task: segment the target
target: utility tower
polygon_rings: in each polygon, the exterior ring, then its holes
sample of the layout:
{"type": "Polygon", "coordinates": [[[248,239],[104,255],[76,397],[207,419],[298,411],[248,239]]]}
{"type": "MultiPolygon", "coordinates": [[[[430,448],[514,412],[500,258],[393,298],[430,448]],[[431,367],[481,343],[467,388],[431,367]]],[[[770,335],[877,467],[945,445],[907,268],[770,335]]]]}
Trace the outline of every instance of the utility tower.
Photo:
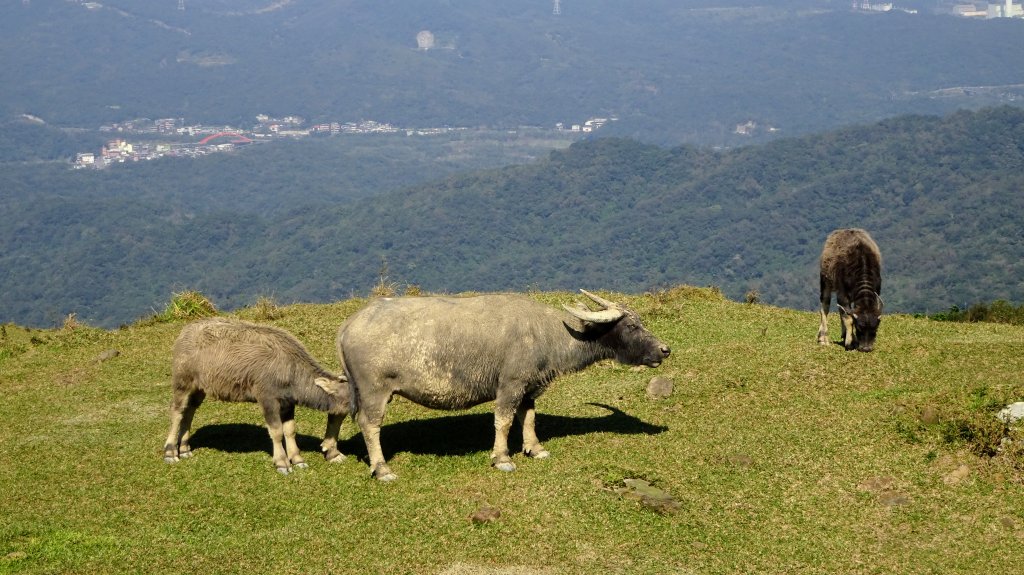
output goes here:
{"type": "Polygon", "coordinates": [[[553,15],[557,16],[561,14],[560,0],[553,0],[553,9],[552,11],[553,15]]]}

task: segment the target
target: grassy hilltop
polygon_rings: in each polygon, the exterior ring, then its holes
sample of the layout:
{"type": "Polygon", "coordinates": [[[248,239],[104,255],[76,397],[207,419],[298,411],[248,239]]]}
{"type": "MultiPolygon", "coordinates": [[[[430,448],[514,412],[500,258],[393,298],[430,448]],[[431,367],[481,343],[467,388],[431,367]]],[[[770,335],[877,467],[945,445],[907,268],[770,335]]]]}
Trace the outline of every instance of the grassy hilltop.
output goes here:
{"type": "MultiPolygon", "coordinates": [[[[876,351],[867,355],[816,345],[817,314],[726,300],[714,289],[677,288],[638,296],[604,294],[633,306],[674,354],[656,371],[604,363],[556,381],[538,403],[538,433],[553,456],[545,461],[515,457],[519,470],[509,475],[487,467],[493,432],[490,403],[465,412],[431,411],[396,397],[382,431],[384,449],[400,479],[391,485],[370,479],[362,439],[351,419],[342,430],[343,464],[327,464],[316,453],[326,420],[322,413],[298,409],[299,442],[311,466],[286,477],[273,472],[261,412],[252,404],[205,403],[195,415],[194,458],[170,466],[161,460],[169,400],[170,347],[183,321],[146,321],[112,332],[69,323],[59,330],[27,330],[8,323],[0,334],[1,452],[0,573],[649,573],[1004,573],[1017,562],[1024,537],[1024,452],[1016,430],[1017,447],[996,450],[1005,431],[993,415],[1003,404],[1024,399],[1024,326],[935,322],[897,314],[884,317],[876,351]],[[625,480],[644,479],[673,497],[674,505],[652,506],[629,494],[625,480]],[[653,375],[671,377],[676,389],[668,399],[650,399],[644,389],[653,375]],[[487,506],[501,512],[493,521],[475,522],[469,517],[487,506]]],[[[330,304],[286,306],[269,322],[292,331],[328,368],[338,369],[333,343],[336,326],[366,301],[354,299],[330,304]]],[[[553,306],[573,300],[571,293],[533,293],[553,306]]],[[[249,307],[236,315],[254,320],[261,311],[249,307]]],[[[832,339],[838,339],[838,316],[831,315],[832,339]]]]}

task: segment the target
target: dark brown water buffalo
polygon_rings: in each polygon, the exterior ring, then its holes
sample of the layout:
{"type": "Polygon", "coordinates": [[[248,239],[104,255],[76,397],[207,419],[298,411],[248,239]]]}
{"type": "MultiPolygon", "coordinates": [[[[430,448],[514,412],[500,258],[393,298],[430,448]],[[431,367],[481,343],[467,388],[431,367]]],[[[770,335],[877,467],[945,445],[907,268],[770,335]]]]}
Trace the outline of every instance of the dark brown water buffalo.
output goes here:
{"type": "Polygon", "coordinates": [[[292,467],[306,467],[295,440],[294,410],[297,404],[328,412],[328,423],[322,448],[328,461],[342,460],[344,456],[336,449],[339,428],[350,410],[352,400],[350,387],[345,377],[334,375],[323,369],[291,334],[279,328],[225,318],[211,318],[190,323],[183,328],[173,347],[172,376],[173,393],[170,416],[170,429],[165,443],[164,458],[169,464],[191,455],[189,441],[191,424],[195,412],[206,396],[225,401],[260,403],[273,445],[273,462],[279,472],[288,474],[292,467]]]}
{"type": "Polygon", "coordinates": [[[514,417],[520,421],[523,431],[523,452],[530,457],[544,458],[549,455],[535,434],[535,401],[558,375],[579,371],[599,360],[611,357],[625,364],[658,367],[671,350],[645,329],[635,311],[583,291],[601,309],[595,312],[583,306],[561,310],[537,302],[527,296],[494,294],[469,297],[409,297],[376,299],[348,319],[339,329],[337,340],[338,354],[354,390],[358,412],[357,419],[367,447],[372,475],[387,482],[396,478],[385,462],[378,437],[386,406],[394,394],[434,409],[462,409],[494,400],[495,437],[491,457],[493,466],[509,472],[515,469],[506,444],[514,417]]]}
{"type": "Polygon", "coordinates": [[[820,261],[820,324],[817,337],[819,344],[829,345],[827,319],[833,291],[836,293],[837,306],[840,310],[842,327],[842,340],[846,349],[867,352],[873,350],[883,305],[881,298],[881,255],[877,245],[865,230],[852,228],[835,230],[826,239],[820,261]]]}

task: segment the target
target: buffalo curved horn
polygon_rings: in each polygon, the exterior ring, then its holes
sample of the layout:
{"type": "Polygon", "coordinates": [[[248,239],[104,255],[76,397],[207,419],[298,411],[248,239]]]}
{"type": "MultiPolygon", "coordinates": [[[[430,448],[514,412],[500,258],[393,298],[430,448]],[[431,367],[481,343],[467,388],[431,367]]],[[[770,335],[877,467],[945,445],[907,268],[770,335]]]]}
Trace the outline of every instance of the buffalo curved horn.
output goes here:
{"type": "Polygon", "coordinates": [[[620,307],[615,303],[600,297],[583,289],[579,291],[585,295],[603,308],[605,309],[614,308],[620,307]]]}
{"type": "Polygon", "coordinates": [[[879,311],[881,311],[884,306],[884,303],[880,295],[877,292],[874,294],[877,300],[878,304],[879,311]]]}
{"type": "Polygon", "coordinates": [[[563,304],[564,309],[577,318],[583,321],[594,323],[609,323],[617,321],[626,314],[614,303],[581,289],[582,293],[604,308],[599,311],[592,311],[585,309],[578,309],[563,304]]]}

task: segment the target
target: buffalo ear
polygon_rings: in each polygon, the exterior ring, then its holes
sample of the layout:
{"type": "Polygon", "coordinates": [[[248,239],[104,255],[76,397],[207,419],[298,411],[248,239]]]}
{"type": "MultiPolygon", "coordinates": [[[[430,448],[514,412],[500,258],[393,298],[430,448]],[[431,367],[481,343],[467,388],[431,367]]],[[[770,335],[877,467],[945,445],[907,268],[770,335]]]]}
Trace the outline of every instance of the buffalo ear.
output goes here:
{"type": "Polygon", "coordinates": [[[341,382],[325,377],[317,377],[314,381],[315,385],[320,388],[326,393],[330,395],[339,396],[341,392],[341,382]]]}

